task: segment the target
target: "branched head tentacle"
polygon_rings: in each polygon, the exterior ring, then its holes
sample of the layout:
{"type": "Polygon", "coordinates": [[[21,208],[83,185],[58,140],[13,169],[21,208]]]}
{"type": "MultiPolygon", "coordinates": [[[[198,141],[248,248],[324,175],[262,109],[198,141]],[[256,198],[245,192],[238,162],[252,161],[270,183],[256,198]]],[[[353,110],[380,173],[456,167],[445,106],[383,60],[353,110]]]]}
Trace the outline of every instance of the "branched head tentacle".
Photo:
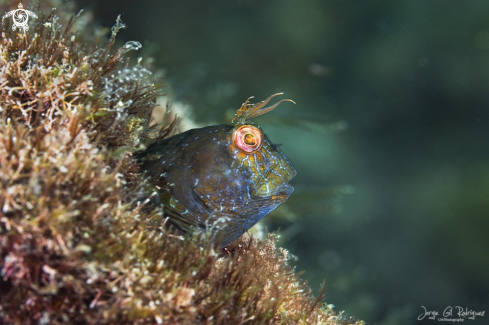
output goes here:
{"type": "Polygon", "coordinates": [[[255,104],[248,104],[250,99],[254,97],[253,96],[247,99],[237,111],[235,117],[232,121],[237,120],[240,122],[245,122],[245,121],[266,113],[272,110],[283,102],[287,101],[291,102],[295,104],[294,100],[288,99],[284,99],[278,102],[271,106],[263,108],[273,97],[284,94],[282,93],[275,93],[265,100],[255,104]]]}

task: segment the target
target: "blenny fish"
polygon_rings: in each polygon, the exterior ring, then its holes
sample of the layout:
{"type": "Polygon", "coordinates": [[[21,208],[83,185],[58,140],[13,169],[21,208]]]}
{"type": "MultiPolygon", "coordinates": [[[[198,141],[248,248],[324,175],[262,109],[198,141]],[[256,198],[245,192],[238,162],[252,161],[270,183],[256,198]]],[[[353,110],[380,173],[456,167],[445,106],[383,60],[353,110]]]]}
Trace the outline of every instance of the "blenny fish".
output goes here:
{"type": "Polygon", "coordinates": [[[166,139],[153,143],[144,151],[135,156],[141,168],[157,192],[156,203],[163,205],[163,211],[169,222],[181,232],[186,233],[192,229],[211,231],[224,247],[242,235],[266,215],[288,199],[294,189],[288,182],[296,175],[296,170],[280,148],[269,139],[260,126],[249,120],[272,110],[285,101],[295,102],[289,99],[284,99],[269,107],[265,107],[272,98],[283,93],[278,93],[257,104],[249,104],[250,96],[237,111],[232,125],[218,125],[189,130],[166,139]]]}

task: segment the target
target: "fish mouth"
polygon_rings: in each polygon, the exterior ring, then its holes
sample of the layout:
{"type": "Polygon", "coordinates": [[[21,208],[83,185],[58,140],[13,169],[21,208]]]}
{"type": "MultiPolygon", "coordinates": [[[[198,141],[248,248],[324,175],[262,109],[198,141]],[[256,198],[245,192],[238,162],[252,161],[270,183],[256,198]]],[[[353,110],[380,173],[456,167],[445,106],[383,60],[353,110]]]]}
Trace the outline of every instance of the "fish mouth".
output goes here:
{"type": "Polygon", "coordinates": [[[272,199],[274,200],[278,200],[282,202],[286,201],[290,195],[294,192],[294,187],[287,183],[285,183],[278,187],[273,191],[269,191],[269,190],[264,193],[262,192],[263,193],[256,192],[252,194],[256,199],[263,200],[268,200],[272,199]]]}
{"type": "Polygon", "coordinates": [[[287,199],[294,191],[294,187],[291,185],[287,183],[286,183],[278,190],[277,195],[279,195],[286,198],[284,199],[287,199]]]}
{"type": "Polygon", "coordinates": [[[294,191],[294,187],[291,185],[287,183],[286,183],[278,189],[273,193],[269,196],[272,197],[278,197],[282,202],[287,200],[289,197],[294,191]]]}
{"type": "Polygon", "coordinates": [[[293,186],[288,183],[296,174],[295,169],[291,168],[288,168],[286,173],[281,172],[277,170],[277,166],[273,166],[266,171],[265,171],[263,176],[252,190],[253,195],[258,198],[268,199],[272,198],[274,199],[278,199],[283,202],[294,192],[293,186]]]}

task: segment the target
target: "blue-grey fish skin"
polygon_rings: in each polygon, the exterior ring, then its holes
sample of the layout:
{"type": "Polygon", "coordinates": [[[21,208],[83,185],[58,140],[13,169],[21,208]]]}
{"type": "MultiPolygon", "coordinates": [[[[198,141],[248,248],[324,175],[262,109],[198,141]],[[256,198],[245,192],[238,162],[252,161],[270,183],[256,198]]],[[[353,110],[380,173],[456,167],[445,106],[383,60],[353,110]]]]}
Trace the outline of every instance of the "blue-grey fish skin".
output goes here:
{"type": "Polygon", "coordinates": [[[141,169],[147,176],[158,192],[158,200],[172,224],[184,233],[193,228],[212,231],[220,240],[221,246],[224,247],[239,237],[280,204],[286,201],[293,191],[293,187],[287,183],[297,174],[292,164],[279,147],[272,143],[259,126],[251,122],[234,125],[219,125],[190,130],[161,141],[154,143],[136,157],[141,169]],[[234,142],[233,137],[237,129],[244,125],[250,125],[259,129],[263,137],[260,149],[250,153],[240,150],[234,142]]]}

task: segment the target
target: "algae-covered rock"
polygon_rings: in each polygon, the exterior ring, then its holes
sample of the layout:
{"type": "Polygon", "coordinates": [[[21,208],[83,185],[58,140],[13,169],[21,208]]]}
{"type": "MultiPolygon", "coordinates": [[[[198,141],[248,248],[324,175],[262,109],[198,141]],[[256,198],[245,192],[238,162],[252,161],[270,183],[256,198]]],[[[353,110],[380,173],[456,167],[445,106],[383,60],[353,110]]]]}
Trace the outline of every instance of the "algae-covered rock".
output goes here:
{"type": "Polygon", "coordinates": [[[180,324],[363,324],[332,310],[331,305],[322,304],[323,295],[314,298],[310,288],[300,280],[288,263],[287,251],[276,247],[273,235],[264,241],[242,238],[223,251],[217,250],[204,234],[180,239],[165,228],[161,211],[147,206],[148,198],[152,195],[130,154],[157,138],[168,136],[174,131],[176,120],[166,119],[157,127],[150,127],[151,114],[161,90],[152,78],[150,69],[140,62],[131,66],[127,57],[128,52],[140,48],[138,41],[129,42],[118,49],[114,47],[116,34],[123,25],[119,18],[105,43],[79,44],[77,38],[91,40],[88,34],[75,35],[70,31],[78,16],[67,19],[64,12],[44,16],[39,8],[29,8],[37,13],[38,19],[31,19],[27,31],[12,30],[10,20],[4,19],[1,26],[0,64],[0,319],[7,324],[141,324],[145,323],[180,324]]]}

